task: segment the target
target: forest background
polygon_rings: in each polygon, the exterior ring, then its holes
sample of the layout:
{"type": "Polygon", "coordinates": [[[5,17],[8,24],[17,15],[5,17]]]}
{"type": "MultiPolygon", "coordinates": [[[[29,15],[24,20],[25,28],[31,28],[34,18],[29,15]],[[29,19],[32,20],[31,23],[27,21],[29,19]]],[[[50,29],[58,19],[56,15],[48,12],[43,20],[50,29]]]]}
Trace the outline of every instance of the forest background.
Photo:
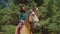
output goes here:
{"type": "Polygon", "coordinates": [[[19,13],[21,12],[19,12],[22,5],[23,3],[27,8],[28,11],[30,9],[32,5],[36,7],[38,7],[38,9],[40,17],[40,25],[41,29],[40,27],[41,32],[37,33],[38,34],[43,33],[41,34],[46,34],[44,33],[49,34],[60,34],[60,0],[0,0],[0,32],[2,32],[2,34],[14,34],[15,32],[16,25],[18,24],[19,18],[19,13]],[[42,33],[42,31],[43,31],[43,32],[42,33]]]}

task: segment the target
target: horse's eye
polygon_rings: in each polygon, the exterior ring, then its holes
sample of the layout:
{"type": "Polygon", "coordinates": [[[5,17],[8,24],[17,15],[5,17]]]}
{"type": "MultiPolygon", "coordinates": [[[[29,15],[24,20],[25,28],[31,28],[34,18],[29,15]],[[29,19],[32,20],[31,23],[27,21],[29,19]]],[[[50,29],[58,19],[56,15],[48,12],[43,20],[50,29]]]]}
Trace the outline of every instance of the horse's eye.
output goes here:
{"type": "Polygon", "coordinates": [[[31,15],[34,16],[34,14],[31,15]]]}

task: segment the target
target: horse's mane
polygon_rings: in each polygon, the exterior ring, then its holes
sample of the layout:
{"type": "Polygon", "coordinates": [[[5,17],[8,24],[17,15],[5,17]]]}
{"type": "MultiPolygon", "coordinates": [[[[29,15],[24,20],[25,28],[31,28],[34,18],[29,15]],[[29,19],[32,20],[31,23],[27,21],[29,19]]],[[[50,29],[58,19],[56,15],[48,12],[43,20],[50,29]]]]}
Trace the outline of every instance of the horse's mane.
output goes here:
{"type": "Polygon", "coordinates": [[[25,24],[27,22],[29,17],[31,13],[31,12],[32,11],[28,12],[28,14],[25,20],[25,24]]]}

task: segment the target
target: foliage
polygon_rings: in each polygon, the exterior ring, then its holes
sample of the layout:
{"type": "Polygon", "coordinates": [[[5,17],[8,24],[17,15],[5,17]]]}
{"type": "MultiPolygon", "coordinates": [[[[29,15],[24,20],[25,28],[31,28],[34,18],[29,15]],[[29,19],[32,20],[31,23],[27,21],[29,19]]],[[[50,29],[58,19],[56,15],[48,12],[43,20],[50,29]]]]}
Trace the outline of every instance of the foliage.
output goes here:
{"type": "Polygon", "coordinates": [[[10,4],[10,8],[4,8],[0,10],[0,17],[1,15],[0,19],[0,23],[3,24],[11,23],[11,21],[14,22],[14,20],[17,20],[18,22],[17,18],[18,20],[19,10],[20,8],[19,7],[12,4],[10,4]]]}
{"type": "Polygon", "coordinates": [[[11,25],[7,26],[2,26],[2,30],[4,31],[3,34],[15,34],[15,26],[11,25]]]}
{"type": "MultiPolygon", "coordinates": [[[[42,17],[40,21],[40,26],[41,26],[41,29],[43,25],[43,26],[48,28],[49,33],[50,31],[58,32],[58,34],[60,34],[59,32],[60,32],[60,0],[33,0],[33,1],[28,0],[29,3],[27,3],[26,7],[27,7],[27,10],[30,10],[30,7],[33,6],[33,5],[37,7],[38,6],[39,10],[38,11],[39,11],[40,15],[42,17]],[[40,5],[39,4],[40,4],[40,5]],[[39,6],[38,5],[39,5],[39,6]]],[[[18,18],[19,14],[21,13],[19,12],[22,5],[24,3],[25,4],[25,1],[22,3],[19,2],[19,1],[16,1],[15,3],[9,3],[9,8],[3,7],[3,9],[0,9],[0,23],[2,25],[2,24],[15,24],[16,25],[18,22],[19,21],[19,18],[18,18]],[[16,4],[16,5],[15,5],[16,4]]]]}

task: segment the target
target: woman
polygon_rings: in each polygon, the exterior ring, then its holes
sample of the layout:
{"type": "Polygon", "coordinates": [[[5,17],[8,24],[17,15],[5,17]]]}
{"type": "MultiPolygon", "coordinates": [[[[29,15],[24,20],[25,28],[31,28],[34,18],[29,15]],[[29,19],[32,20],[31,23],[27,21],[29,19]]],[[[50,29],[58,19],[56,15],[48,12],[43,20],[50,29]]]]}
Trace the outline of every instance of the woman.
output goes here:
{"type": "Polygon", "coordinates": [[[24,6],[22,6],[21,9],[19,17],[19,21],[23,23],[24,23],[25,20],[27,15],[26,11],[26,7],[24,6]]]}

